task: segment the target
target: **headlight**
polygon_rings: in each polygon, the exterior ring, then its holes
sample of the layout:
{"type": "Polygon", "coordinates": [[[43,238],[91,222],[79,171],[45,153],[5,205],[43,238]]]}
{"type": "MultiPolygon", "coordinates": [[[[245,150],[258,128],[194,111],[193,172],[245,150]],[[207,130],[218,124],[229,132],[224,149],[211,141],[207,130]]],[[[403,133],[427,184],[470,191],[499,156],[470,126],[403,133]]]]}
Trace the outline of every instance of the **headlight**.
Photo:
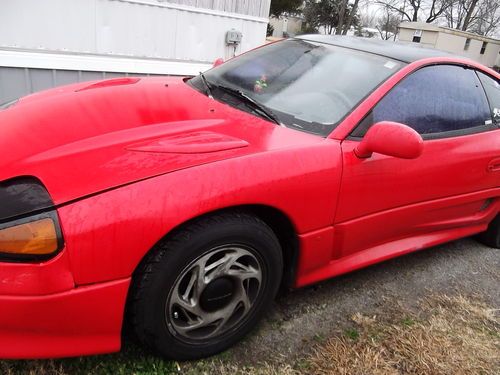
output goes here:
{"type": "Polygon", "coordinates": [[[47,259],[55,255],[63,247],[63,241],[57,214],[49,194],[40,182],[34,178],[24,177],[0,183],[0,260],[26,261],[47,259]]]}

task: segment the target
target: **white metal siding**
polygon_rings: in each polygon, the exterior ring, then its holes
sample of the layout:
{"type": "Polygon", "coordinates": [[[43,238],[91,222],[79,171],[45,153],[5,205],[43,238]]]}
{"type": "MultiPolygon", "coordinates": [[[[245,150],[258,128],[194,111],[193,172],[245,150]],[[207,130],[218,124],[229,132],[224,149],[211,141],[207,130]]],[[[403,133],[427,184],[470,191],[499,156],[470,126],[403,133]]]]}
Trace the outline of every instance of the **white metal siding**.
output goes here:
{"type": "MultiPolygon", "coordinates": [[[[268,18],[271,0],[163,0],[165,2],[190,6],[235,13],[268,18]]],[[[162,0],[156,0],[161,2],[162,0]]]]}
{"type": "Polygon", "coordinates": [[[264,44],[270,4],[270,0],[16,0],[0,0],[0,103],[26,94],[66,83],[131,74],[145,75],[152,74],[192,75],[209,68],[215,59],[220,57],[227,58],[264,44]],[[236,48],[225,45],[225,33],[233,28],[243,32],[242,44],[236,48]]]}
{"type": "MultiPolygon", "coordinates": [[[[203,62],[211,62],[219,57],[230,58],[234,53],[233,47],[225,47],[225,33],[233,27],[243,32],[243,40],[236,52],[239,53],[253,48],[264,43],[266,30],[267,19],[216,10],[189,7],[152,0],[3,0],[0,3],[0,47],[57,51],[66,51],[104,55],[117,55],[203,62]]],[[[261,2],[231,1],[226,4],[231,9],[239,9],[237,5],[257,4],[261,2]]]]}

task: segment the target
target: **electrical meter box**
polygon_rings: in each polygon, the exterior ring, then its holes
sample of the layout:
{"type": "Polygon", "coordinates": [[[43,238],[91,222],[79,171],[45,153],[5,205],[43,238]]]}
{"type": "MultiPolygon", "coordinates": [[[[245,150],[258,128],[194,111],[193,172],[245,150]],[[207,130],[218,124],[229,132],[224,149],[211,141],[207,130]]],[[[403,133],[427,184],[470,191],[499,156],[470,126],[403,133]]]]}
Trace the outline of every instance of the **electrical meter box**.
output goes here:
{"type": "Polygon", "coordinates": [[[231,45],[238,45],[241,43],[242,39],[243,36],[241,32],[235,29],[230,29],[232,30],[227,31],[226,36],[226,44],[231,45]]]}

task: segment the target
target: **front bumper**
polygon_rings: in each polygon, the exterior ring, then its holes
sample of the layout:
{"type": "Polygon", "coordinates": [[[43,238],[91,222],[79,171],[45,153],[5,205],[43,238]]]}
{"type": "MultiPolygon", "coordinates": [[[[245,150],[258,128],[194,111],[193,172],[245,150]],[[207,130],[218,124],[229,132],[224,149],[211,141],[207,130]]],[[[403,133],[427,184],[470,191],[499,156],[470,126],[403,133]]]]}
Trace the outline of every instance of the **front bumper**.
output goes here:
{"type": "Polygon", "coordinates": [[[124,309],[130,278],[73,288],[69,290],[53,294],[32,296],[22,295],[0,295],[0,358],[9,359],[48,358],[73,356],[118,351],[121,345],[121,332],[124,309]]]}

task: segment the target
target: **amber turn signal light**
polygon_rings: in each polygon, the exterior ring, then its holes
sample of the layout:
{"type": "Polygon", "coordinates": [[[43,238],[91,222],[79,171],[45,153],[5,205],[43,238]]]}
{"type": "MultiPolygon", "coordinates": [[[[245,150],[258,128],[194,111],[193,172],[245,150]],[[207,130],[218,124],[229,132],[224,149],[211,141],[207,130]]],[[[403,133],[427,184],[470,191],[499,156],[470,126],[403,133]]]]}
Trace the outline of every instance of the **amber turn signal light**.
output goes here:
{"type": "Polygon", "coordinates": [[[6,228],[0,230],[0,253],[34,255],[47,255],[53,253],[58,250],[58,237],[55,222],[50,218],[43,218],[38,220],[21,224],[6,228]]]}

